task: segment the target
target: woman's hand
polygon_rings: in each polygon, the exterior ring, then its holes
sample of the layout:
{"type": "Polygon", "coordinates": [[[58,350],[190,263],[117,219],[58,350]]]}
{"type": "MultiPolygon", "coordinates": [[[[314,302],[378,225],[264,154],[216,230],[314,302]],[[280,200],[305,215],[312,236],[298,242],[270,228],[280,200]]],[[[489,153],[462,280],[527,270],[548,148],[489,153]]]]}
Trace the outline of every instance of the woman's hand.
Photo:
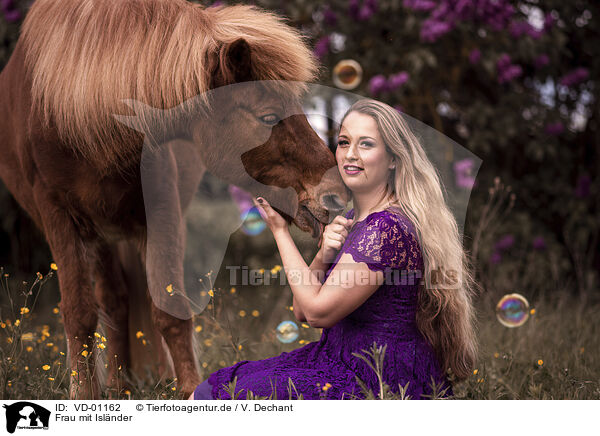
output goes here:
{"type": "Polygon", "coordinates": [[[262,218],[265,222],[274,235],[279,232],[288,230],[288,224],[284,218],[272,208],[269,204],[265,199],[261,197],[257,197],[253,201],[262,218]]]}
{"type": "Polygon", "coordinates": [[[320,249],[322,253],[322,261],[327,264],[332,263],[343,244],[353,223],[353,219],[348,219],[340,215],[339,215],[329,224],[325,227],[320,244],[320,249]]]}

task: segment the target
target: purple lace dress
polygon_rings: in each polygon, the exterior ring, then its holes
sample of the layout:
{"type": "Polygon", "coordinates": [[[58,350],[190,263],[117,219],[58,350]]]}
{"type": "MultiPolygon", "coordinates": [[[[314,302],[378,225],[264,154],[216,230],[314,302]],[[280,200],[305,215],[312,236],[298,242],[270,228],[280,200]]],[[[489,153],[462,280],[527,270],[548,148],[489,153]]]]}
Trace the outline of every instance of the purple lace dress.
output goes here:
{"type": "MultiPolygon", "coordinates": [[[[247,389],[257,395],[270,397],[274,386],[278,399],[289,399],[288,378],[292,380],[298,393],[306,399],[339,399],[364,398],[356,379],[357,375],[376,394],[380,391],[376,375],[361,359],[352,355],[353,351],[363,354],[361,350],[370,350],[372,344],[387,345],[383,366],[383,378],[393,392],[399,393],[399,384],[404,386],[409,382],[407,393],[413,399],[421,399],[421,394],[431,394],[431,376],[442,389],[447,387],[446,396],[453,394],[450,384],[441,370],[432,348],[417,329],[415,318],[419,276],[410,284],[409,280],[403,281],[399,271],[423,270],[423,261],[413,224],[397,209],[389,209],[371,214],[363,220],[355,223],[338,255],[327,272],[327,277],[343,253],[349,253],[356,262],[365,262],[371,270],[383,271],[389,279],[357,309],[331,328],[324,328],[320,340],[275,357],[256,361],[241,361],[230,367],[220,369],[211,374],[201,390],[210,390],[213,399],[231,399],[224,387],[237,376],[236,393],[240,391],[239,399],[245,399],[247,389]],[[325,392],[321,389],[327,383],[332,386],[325,392]]],[[[354,211],[350,210],[345,217],[353,217],[354,211]]],[[[296,392],[291,388],[292,398],[297,398],[296,392]]]]}

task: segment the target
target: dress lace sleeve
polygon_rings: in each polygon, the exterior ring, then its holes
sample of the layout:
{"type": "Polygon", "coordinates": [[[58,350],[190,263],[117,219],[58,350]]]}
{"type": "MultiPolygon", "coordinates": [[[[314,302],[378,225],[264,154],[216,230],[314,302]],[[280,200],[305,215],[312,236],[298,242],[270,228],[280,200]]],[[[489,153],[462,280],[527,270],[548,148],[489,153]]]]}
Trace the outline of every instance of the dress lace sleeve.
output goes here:
{"type": "Polygon", "coordinates": [[[355,229],[356,233],[344,251],[352,256],[355,262],[364,262],[372,271],[383,271],[387,269],[414,270],[421,266],[422,258],[421,251],[413,225],[406,217],[385,211],[369,217],[355,229]]]}

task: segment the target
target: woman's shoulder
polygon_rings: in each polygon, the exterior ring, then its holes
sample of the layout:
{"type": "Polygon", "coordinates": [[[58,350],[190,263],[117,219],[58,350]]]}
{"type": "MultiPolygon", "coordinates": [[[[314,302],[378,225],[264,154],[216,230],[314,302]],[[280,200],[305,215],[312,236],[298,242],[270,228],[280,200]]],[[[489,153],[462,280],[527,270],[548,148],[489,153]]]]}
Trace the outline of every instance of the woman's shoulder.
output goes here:
{"type": "Polygon", "coordinates": [[[354,227],[355,235],[346,250],[361,253],[375,263],[383,267],[414,269],[418,266],[421,257],[420,246],[414,227],[409,218],[400,210],[396,208],[390,208],[372,213],[354,227]]]}
{"type": "Polygon", "coordinates": [[[404,233],[409,234],[416,237],[416,228],[414,224],[400,208],[396,207],[391,207],[383,211],[382,219],[386,222],[396,226],[400,227],[404,233]]]}
{"type": "MultiPolygon", "coordinates": [[[[401,233],[407,236],[411,236],[416,238],[417,234],[415,225],[413,223],[400,208],[393,206],[380,211],[377,211],[370,214],[363,220],[359,222],[363,224],[363,229],[367,230],[376,228],[380,231],[391,231],[395,233],[401,233]]],[[[350,209],[346,214],[346,218],[354,218],[354,209],[350,209]]]]}

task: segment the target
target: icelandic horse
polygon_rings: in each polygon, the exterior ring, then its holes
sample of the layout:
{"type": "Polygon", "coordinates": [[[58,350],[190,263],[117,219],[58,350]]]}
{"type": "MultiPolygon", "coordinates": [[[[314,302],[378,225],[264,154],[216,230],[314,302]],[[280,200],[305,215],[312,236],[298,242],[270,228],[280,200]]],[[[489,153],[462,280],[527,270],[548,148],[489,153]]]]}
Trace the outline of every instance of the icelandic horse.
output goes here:
{"type": "Polygon", "coordinates": [[[161,299],[169,285],[183,291],[184,212],[206,170],[222,176],[226,181],[266,198],[301,229],[319,237],[330,216],[344,208],[349,196],[336,169],[335,157],[310,126],[299,102],[319,68],[303,37],[275,14],[250,6],[206,7],[181,0],[37,0],[30,8],[12,56],[0,76],[0,178],[45,235],[58,268],[62,315],[71,370],[70,398],[99,399],[101,390],[94,362],[99,351],[94,345],[94,333],[100,319],[105,325],[108,355],[107,392],[117,392],[118,371],[136,367],[131,318],[148,316],[169,350],[166,354],[161,347],[146,351],[145,356],[168,366],[169,353],[180,393],[185,399],[200,381],[192,344],[192,313],[184,294],[161,299]],[[163,192],[165,203],[154,209],[146,209],[140,167],[144,146],[148,143],[163,152],[154,169],[163,176],[156,189],[163,192]],[[166,228],[151,247],[148,242],[149,224],[166,228]],[[235,86],[229,96],[215,102],[207,91],[224,89],[235,86]],[[119,117],[140,120],[153,134],[119,121],[119,117]],[[272,89],[258,81],[271,81],[277,85],[272,89]],[[166,144],[178,144],[182,147],[162,147],[166,144]]]}

